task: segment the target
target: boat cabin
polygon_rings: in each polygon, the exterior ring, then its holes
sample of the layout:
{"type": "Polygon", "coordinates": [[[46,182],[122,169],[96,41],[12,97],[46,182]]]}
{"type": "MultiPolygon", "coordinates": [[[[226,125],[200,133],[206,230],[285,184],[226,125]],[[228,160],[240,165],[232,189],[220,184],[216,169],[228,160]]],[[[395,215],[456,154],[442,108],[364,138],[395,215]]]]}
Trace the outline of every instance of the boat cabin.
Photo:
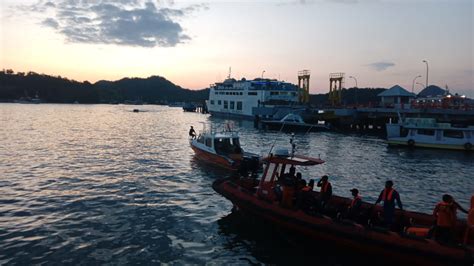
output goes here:
{"type": "Polygon", "coordinates": [[[241,154],[242,150],[240,146],[239,136],[238,136],[237,132],[232,132],[212,133],[208,132],[199,134],[196,142],[200,143],[208,148],[218,154],[241,154]]]}
{"type": "Polygon", "coordinates": [[[311,166],[321,164],[325,162],[321,159],[298,155],[292,155],[285,151],[277,151],[275,156],[274,154],[262,160],[266,165],[256,193],[260,196],[274,201],[275,197],[273,190],[277,182],[287,177],[293,175],[293,178],[296,172],[296,166],[311,166]],[[285,172],[287,168],[290,172],[286,173],[285,172]]]}

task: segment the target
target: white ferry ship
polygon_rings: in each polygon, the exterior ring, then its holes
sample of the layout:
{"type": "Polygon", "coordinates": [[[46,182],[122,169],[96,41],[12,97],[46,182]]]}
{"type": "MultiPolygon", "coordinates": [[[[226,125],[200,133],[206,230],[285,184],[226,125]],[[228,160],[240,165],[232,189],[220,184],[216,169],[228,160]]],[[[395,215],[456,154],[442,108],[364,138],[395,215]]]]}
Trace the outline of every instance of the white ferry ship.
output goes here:
{"type": "Polygon", "coordinates": [[[232,78],[228,78],[223,82],[211,85],[209,99],[207,103],[209,113],[212,115],[225,115],[245,117],[250,118],[254,118],[253,107],[289,106],[298,104],[298,87],[293,84],[273,79],[263,79],[259,78],[252,80],[247,80],[244,78],[238,81],[232,78]]]}
{"type": "Polygon", "coordinates": [[[429,118],[407,118],[395,124],[390,123],[386,124],[387,134],[387,141],[389,145],[403,145],[412,147],[438,148],[443,149],[472,150],[474,142],[474,126],[462,127],[454,127],[448,123],[437,123],[435,119],[429,118]]]}

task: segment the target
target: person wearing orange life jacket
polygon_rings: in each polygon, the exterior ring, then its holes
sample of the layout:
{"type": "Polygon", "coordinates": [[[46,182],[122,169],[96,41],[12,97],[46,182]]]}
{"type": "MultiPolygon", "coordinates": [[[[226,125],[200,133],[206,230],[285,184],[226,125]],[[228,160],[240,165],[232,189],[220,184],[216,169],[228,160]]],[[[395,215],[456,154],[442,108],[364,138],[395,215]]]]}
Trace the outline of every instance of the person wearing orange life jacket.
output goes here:
{"type": "Polygon", "coordinates": [[[362,198],[360,197],[358,189],[354,188],[350,190],[352,194],[353,198],[349,206],[348,207],[348,212],[347,214],[348,218],[353,219],[359,218],[358,217],[360,212],[360,208],[362,204],[362,198]]]}
{"type": "Polygon", "coordinates": [[[469,213],[457,203],[451,195],[446,194],[442,196],[442,201],[437,204],[433,211],[433,215],[436,220],[435,233],[435,239],[438,241],[447,243],[452,242],[454,234],[454,230],[457,222],[457,214],[456,216],[457,209],[460,209],[462,212],[469,213]]]}
{"type": "Polygon", "coordinates": [[[402,202],[401,202],[399,194],[394,188],[393,190],[393,181],[389,180],[385,182],[385,189],[381,191],[380,195],[375,203],[375,205],[382,201],[384,202],[383,207],[383,212],[384,222],[387,227],[390,227],[393,222],[393,220],[395,212],[395,202],[396,200],[398,206],[402,211],[403,209],[402,202]]]}
{"type": "Polygon", "coordinates": [[[328,181],[328,177],[329,176],[325,175],[318,181],[317,186],[320,187],[321,187],[320,194],[320,207],[323,209],[329,200],[332,195],[332,186],[330,182],[328,181]]]}

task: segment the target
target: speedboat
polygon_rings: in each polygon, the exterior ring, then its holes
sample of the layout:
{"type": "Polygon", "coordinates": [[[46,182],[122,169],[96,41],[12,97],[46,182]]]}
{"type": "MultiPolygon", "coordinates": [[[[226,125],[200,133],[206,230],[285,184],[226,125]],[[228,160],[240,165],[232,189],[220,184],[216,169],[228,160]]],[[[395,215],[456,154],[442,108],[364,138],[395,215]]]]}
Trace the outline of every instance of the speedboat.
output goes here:
{"type": "MultiPolygon", "coordinates": [[[[295,186],[290,186],[278,177],[285,177],[285,169],[291,166],[296,168],[313,166],[325,163],[321,159],[281,152],[276,152],[263,160],[264,172],[260,179],[253,177],[229,178],[217,180],[213,184],[213,189],[233,203],[233,209],[242,212],[245,216],[260,219],[270,226],[279,228],[317,244],[333,247],[340,253],[344,251],[371,255],[373,259],[379,258],[383,264],[387,264],[386,258],[390,258],[389,264],[402,265],[472,265],[474,252],[474,219],[470,219],[469,223],[463,220],[458,220],[455,232],[458,245],[452,245],[442,244],[430,239],[427,234],[434,221],[432,215],[415,212],[396,210],[394,223],[390,229],[382,227],[381,208],[368,203],[363,202],[357,219],[346,219],[344,214],[351,203],[351,199],[333,195],[322,209],[313,208],[311,202],[317,202],[320,193],[313,191],[307,191],[305,202],[311,203],[299,206],[296,199],[301,198],[303,191],[296,191],[295,186]]],[[[473,205],[470,212],[474,212],[473,205]]]]}
{"type": "Polygon", "coordinates": [[[292,131],[324,131],[329,130],[329,126],[322,124],[314,124],[306,123],[300,115],[292,113],[290,113],[279,120],[264,120],[260,122],[267,128],[271,130],[292,131]]]}
{"type": "Polygon", "coordinates": [[[387,143],[390,145],[398,145],[412,147],[420,147],[445,149],[464,150],[469,151],[474,150],[474,126],[456,127],[448,123],[437,123],[435,119],[431,118],[407,118],[405,119],[399,118],[399,123],[386,123],[387,137],[387,143]]]}
{"type": "Polygon", "coordinates": [[[205,128],[196,138],[190,138],[190,143],[191,147],[195,152],[197,159],[216,165],[220,167],[235,171],[239,170],[243,172],[251,171],[253,172],[257,170],[260,164],[260,156],[257,154],[246,152],[241,148],[240,143],[239,132],[231,130],[228,125],[225,130],[218,132],[211,130],[207,131],[205,128]]]}

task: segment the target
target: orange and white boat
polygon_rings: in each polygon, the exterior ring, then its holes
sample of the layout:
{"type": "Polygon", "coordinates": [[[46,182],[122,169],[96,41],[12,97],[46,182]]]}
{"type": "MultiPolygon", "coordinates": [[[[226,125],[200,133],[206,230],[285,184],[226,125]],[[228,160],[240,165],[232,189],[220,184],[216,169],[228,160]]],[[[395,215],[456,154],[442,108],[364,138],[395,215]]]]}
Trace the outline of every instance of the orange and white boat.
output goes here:
{"type": "Polygon", "coordinates": [[[212,130],[207,130],[204,128],[202,132],[195,138],[190,139],[190,143],[191,147],[195,152],[197,159],[213,164],[217,166],[231,170],[248,172],[257,170],[260,164],[260,156],[257,154],[246,152],[241,148],[239,135],[237,131],[232,131],[228,125],[225,130],[218,132],[212,130]]]}

